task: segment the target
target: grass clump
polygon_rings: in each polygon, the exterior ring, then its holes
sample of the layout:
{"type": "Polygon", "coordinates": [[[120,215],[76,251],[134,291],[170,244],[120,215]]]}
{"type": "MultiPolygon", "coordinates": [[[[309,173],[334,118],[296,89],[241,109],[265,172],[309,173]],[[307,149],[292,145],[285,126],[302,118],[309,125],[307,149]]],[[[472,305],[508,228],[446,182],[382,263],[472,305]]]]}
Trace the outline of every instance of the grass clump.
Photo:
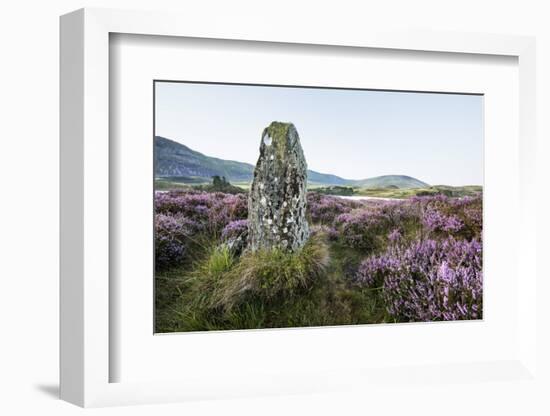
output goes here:
{"type": "Polygon", "coordinates": [[[222,277],[224,273],[230,270],[234,263],[234,259],[232,254],[229,248],[225,245],[221,245],[214,248],[211,253],[207,258],[205,263],[203,267],[203,271],[214,278],[218,278],[222,277]]]}
{"type": "Polygon", "coordinates": [[[183,277],[184,282],[188,283],[190,292],[194,298],[193,303],[196,305],[197,309],[210,308],[214,306],[211,295],[217,293],[224,284],[224,280],[232,269],[235,263],[235,259],[231,251],[228,246],[222,244],[209,247],[206,251],[206,255],[202,259],[196,263],[192,272],[187,276],[183,277]]]}
{"type": "Polygon", "coordinates": [[[291,297],[310,288],[316,279],[321,279],[329,263],[329,255],[327,246],[323,238],[315,236],[311,238],[304,247],[294,253],[282,249],[262,250],[254,252],[246,252],[235,267],[225,275],[223,281],[212,293],[212,302],[214,307],[222,307],[227,310],[231,309],[235,304],[248,298],[260,296],[268,302],[279,297],[291,297]]]}
{"type": "Polygon", "coordinates": [[[220,329],[244,329],[297,326],[328,325],[332,308],[327,306],[333,297],[330,293],[336,286],[329,282],[331,277],[329,248],[323,234],[311,237],[303,248],[295,252],[276,249],[244,253],[241,257],[237,257],[224,245],[213,245],[205,250],[202,257],[192,266],[190,272],[182,273],[178,276],[166,274],[166,280],[174,285],[179,295],[168,308],[166,303],[162,310],[169,309],[159,317],[157,331],[194,331],[220,329]]]}

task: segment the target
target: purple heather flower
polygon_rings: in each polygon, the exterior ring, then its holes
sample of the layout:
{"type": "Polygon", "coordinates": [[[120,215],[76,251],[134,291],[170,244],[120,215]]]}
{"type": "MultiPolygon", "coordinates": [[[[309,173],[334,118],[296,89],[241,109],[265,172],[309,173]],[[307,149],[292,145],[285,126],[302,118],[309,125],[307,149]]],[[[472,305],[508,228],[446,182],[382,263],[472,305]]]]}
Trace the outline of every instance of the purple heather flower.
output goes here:
{"type": "Polygon", "coordinates": [[[157,192],[155,196],[155,209],[157,214],[181,214],[203,225],[206,231],[213,233],[220,232],[226,225],[232,221],[242,219],[246,219],[248,215],[247,202],[247,197],[242,194],[233,195],[218,192],[214,193],[191,191],[173,191],[169,192],[157,192]]]}
{"type": "Polygon", "coordinates": [[[451,320],[470,319],[481,319],[483,298],[481,242],[476,240],[469,241],[456,239],[450,237],[441,241],[431,240],[419,240],[406,247],[398,246],[391,246],[381,255],[368,257],[361,263],[356,276],[357,283],[367,286],[382,286],[388,313],[396,319],[403,321],[451,320]]]}
{"type": "Polygon", "coordinates": [[[225,226],[222,232],[222,239],[226,240],[232,238],[238,237],[244,233],[248,231],[248,220],[236,220],[231,222],[225,226]]]}
{"type": "Polygon", "coordinates": [[[189,237],[202,228],[200,224],[180,214],[170,215],[172,214],[157,214],[155,217],[155,268],[160,269],[175,265],[182,261],[186,253],[189,242],[189,237]]]}
{"type": "Polygon", "coordinates": [[[391,243],[395,243],[399,242],[402,238],[402,235],[400,230],[398,229],[400,228],[395,228],[388,234],[388,238],[391,243]]]}

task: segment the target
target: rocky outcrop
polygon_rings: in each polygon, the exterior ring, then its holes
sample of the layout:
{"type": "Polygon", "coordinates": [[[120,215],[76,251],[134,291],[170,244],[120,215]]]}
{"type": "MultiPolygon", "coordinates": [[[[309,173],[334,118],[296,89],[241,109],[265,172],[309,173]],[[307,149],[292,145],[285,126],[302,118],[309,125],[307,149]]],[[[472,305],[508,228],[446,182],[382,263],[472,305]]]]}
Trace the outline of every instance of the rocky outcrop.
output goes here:
{"type": "Polygon", "coordinates": [[[262,133],[260,148],[260,154],[254,172],[254,176],[248,200],[249,222],[248,249],[254,251],[260,249],[282,248],[293,251],[303,246],[309,237],[309,229],[306,217],[306,203],[307,165],[296,128],[290,123],[273,122],[262,133]]]}

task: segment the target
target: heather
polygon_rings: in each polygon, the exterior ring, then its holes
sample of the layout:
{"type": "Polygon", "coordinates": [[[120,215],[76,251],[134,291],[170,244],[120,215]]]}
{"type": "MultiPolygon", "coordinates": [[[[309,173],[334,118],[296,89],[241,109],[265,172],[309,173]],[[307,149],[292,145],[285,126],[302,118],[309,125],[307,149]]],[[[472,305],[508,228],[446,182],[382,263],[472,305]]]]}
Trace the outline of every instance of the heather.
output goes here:
{"type": "Polygon", "coordinates": [[[262,250],[252,253],[246,250],[248,223],[247,194],[196,190],[156,192],[155,200],[156,330],[162,332],[283,327],[481,319],[483,294],[482,273],[482,195],[457,198],[440,195],[417,196],[400,200],[351,200],[316,192],[307,192],[307,214],[311,235],[306,245],[295,253],[278,250],[262,250]]]}
{"type": "Polygon", "coordinates": [[[222,233],[222,239],[227,240],[238,237],[247,231],[248,227],[248,220],[244,219],[245,220],[235,220],[230,222],[223,228],[222,233]]]}
{"type": "Polygon", "coordinates": [[[156,268],[159,269],[167,268],[180,263],[187,253],[189,247],[193,240],[192,236],[201,229],[201,226],[196,222],[181,214],[169,215],[160,213],[155,216],[155,230],[156,234],[155,245],[155,252],[156,268]]]}
{"type": "Polygon", "coordinates": [[[211,193],[198,191],[171,191],[167,192],[157,192],[155,196],[155,210],[156,214],[175,215],[183,216],[188,219],[196,222],[202,226],[206,232],[212,235],[219,233],[232,221],[247,218],[247,200],[245,195],[241,194],[228,194],[220,192],[211,193]]]}
{"type": "Polygon", "coordinates": [[[358,283],[372,288],[380,285],[388,313],[394,320],[403,322],[477,319],[481,318],[482,308],[482,276],[481,243],[476,240],[468,241],[449,238],[440,241],[428,239],[416,241],[409,245],[402,245],[398,242],[391,246],[381,255],[370,257],[363,261],[358,269],[357,278],[358,283]]]}

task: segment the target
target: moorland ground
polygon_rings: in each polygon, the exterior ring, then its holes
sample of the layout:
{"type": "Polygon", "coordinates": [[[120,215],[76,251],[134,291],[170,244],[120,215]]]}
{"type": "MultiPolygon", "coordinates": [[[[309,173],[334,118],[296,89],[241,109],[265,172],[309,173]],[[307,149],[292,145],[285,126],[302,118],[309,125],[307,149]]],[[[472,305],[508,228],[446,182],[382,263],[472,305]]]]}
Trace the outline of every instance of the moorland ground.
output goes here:
{"type": "Polygon", "coordinates": [[[482,196],[479,187],[466,187],[455,193],[448,189],[399,189],[357,190],[362,195],[401,198],[393,200],[347,200],[334,195],[322,187],[308,191],[308,221],[311,227],[311,236],[305,247],[295,253],[278,250],[250,252],[246,250],[247,213],[247,193],[243,186],[218,183],[218,188],[208,184],[170,184],[161,180],[156,183],[158,190],[155,194],[155,320],[156,332],[169,332],[336,325],[472,319],[482,319],[482,196]]]}

